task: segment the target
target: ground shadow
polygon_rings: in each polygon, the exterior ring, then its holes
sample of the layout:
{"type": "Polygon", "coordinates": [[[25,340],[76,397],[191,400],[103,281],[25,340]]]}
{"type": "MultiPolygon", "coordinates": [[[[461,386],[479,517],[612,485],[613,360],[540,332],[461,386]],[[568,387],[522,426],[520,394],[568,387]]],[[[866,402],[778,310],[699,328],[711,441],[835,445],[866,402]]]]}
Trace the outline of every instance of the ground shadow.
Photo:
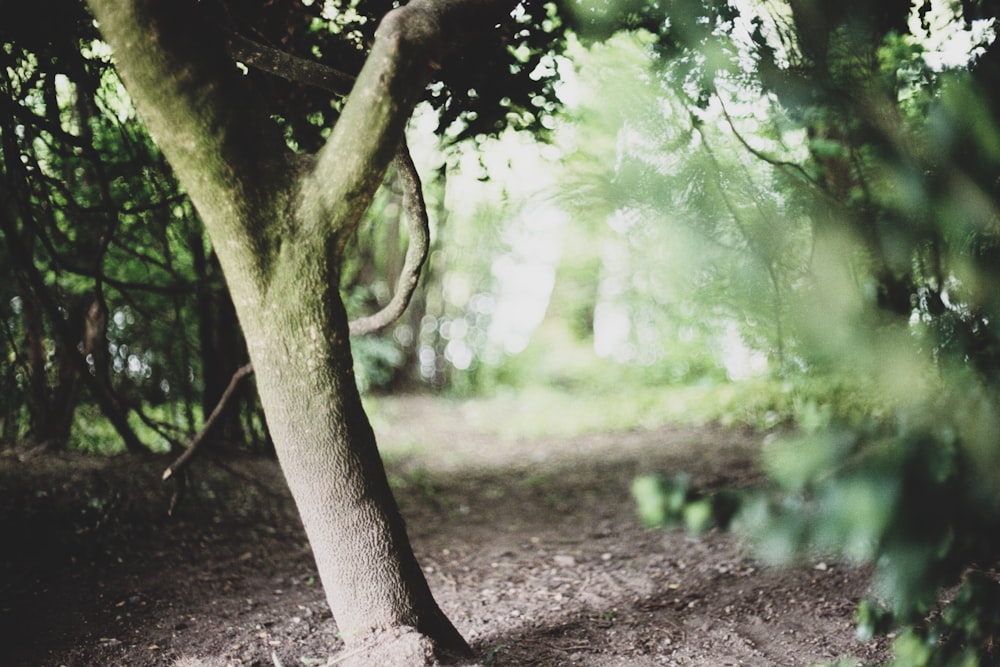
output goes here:
{"type": "MultiPolygon", "coordinates": [[[[694,429],[669,428],[573,438],[513,442],[468,433],[462,460],[387,447],[388,467],[416,549],[440,604],[491,665],[723,664],[729,659],[762,665],[801,664],[838,655],[877,656],[880,646],[855,644],[850,636],[853,605],[864,589],[867,575],[822,563],[783,572],[755,565],[736,540],[719,534],[696,540],[683,534],[646,531],[636,523],[627,485],[637,472],[686,470],[704,487],[745,485],[761,479],[754,463],[763,435],[710,427],[694,429]],[[471,441],[478,439],[485,455],[477,460],[471,441]]],[[[163,516],[169,493],[158,481],[163,462],[123,458],[98,460],[71,457],[21,462],[0,459],[0,528],[3,532],[0,622],[11,665],[172,665],[181,657],[196,656],[215,664],[272,666],[275,655],[285,665],[319,665],[341,645],[323,598],[300,524],[274,461],[213,453],[199,461],[186,504],[172,521],[163,516]]]]}

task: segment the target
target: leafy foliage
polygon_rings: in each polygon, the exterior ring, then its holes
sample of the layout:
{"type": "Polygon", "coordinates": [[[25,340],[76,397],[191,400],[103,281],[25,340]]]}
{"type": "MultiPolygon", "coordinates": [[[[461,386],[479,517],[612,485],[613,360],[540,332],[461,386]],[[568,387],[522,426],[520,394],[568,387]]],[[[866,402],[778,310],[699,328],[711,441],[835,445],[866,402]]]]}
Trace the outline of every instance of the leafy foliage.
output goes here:
{"type": "MultiPolygon", "coordinates": [[[[560,48],[564,26],[550,3],[531,0],[524,2],[502,40],[479,40],[441,64],[441,81],[427,89],[426,100],[439,115],[438,132],[453,141],[493,135],[510,126],[543,134],[556,107],[554,88],[556,73],[550,54],[560,48]]],[[[361,69],[380,20],[396,3],[386,0],[331,0],[327,2],[288,1],[252,4],[215,0],[208,4],[217,23],[229,31],[287,53],[319,62],[353,78],[361,69]]],[[[339,115],[339,95],[251,70],[248,75],[275,104],[275,111],[286,123],[288,138],[304,151],[315,151],[339,115]]]]}
{"type": "MultiPolygon", "coordinates": [[[[102,427],[71,435],[77,408],[97,405],[132,449],[141,446],[135,432],[175,446],[193,432],[199,419],[211,410],[234,370],[246,361],[246,352],[220,269],[197,216],[137,118],[82,2],[73,2],[48,17],[49,3],[38,3],[0,27],[3,180],[0,186],[5,258],[26,260],[4,262],[0,291],[4,308],[0,378],[3,443],[27,439],[54,446],[91,442],[102,427]]],[[[446,79],[427,90],[427,101],[438,117],[438,133],[448,142],[496,134],[508,126],[544,135],[556,110],[554,50],[560,48],[563,27],[551,4],[527,2],[502,40],[479,40],[442,67],[446,79]]],[[[331,66],[352,78],[362,65],[380,17],[393,6],[386,2],[279,2],[253,6],[219,0],[201,4],[207,16],[225,31],[331,66]]],[[[338,95],[248,68],[246,75],[267,96],[291,148],[306,153],[318,147],[339,115],[338,95]]],[[[398,198],[388,189],[381,206],[374,207],[344,288],[363,309],[380,304],[401,252],[398,198]]],[[[358,345],[359,379],[366,388],[390,386],[417,364],[419,347],[413,343],[425,312],[417,310],[408,339],[401,330],[358,345]]],[[[252,387],[243,387],[215,437],[229,441],[265,443],[267,435],[252,387]]],[[[428,294],[440,290],[443,270],[426,278],[428,294]]]]}
{"type": "MultiPolygon", "coordinates": [[[[125,441],[136,447],[135,428],[147,429],[157,441],[175,442],[194,427],[195,412],[211,406],[238,362],[240,340],[219,272],[194,212],[136,117],[82,7],[74,4],[69,12],[60,12],[48,41],[32,41],[30,31],[3,34],[0,96],[3,102],[2,230],[10,262],[5,262],[4,291],[4,337],[12,351],[0,361],[11,390],[3,419],[8,443],[24,436],[55,447],[90,439],[87,433],[70,434],[77,404],[97,402],[125,441]],[[145,409],[170,404],[153,420],[145,409]],[[133,412],[141,426],[129,426],[128,414],[133,412]]],[[[237,413],[220,435],[240,439],[237,413]]]]}
{"type": "Polygon", "coordinates": [[[646,475],[635,478],[630,491],[637,505],[640,518],[649,527],[684,528],[693,533],[702,533],[714,527],[727,528],[741,504],[740,496],[733,492],[724,492],[706,496],[699,493],[692,487],[690,478],[682,472],[668,480],[658,475],[646,475]]]}
{"type": "MultiPolygon", "coordinates": [[[[748,499],[737,523],[759,537],[761,552],[779,561],[821,552],[877,565],[877,601],[861,608],[862,634],[907,626],[896,645],[898,665],[992,664],[995,659],[997,525],[1000,513],[995,465],[999,440],[996,271],[997,201],[997,117],[988,102],[995,87],[994,48],[974,39],[984,28],[966,22],[957,3],[920,3],[911,15],[909,3],[888,3],[872,8],[791,1],[783,18],[759,14],[743,57],[755,67],[752,86],[777,103],[768,115],[803,132],[805,153],[781,151],[779,143],[766,147],[724,114],[735,142],[771,169],[774,191],[790,194],[786,207],[764,217],[779,240],[790,236],[773,225],[783,217],[797,216],[806,221],[807,254],[791,257],[791,271],[774,282],[786,289],[786,333],[797,365],[811,374],[869,378],[884,403],[867,414],[823,406],[799,414],[803,434],[770,447],[766,458],[777,490],[748,499]],[[933,53],[925,29],[940,12],[951,12],[942,27],[984,53],[969,73],[949,71],[941,53],[933,53]],[[959,586],[954,599],[944,592],[959,586]]],[[[644,480],[638,487],[645,506],[669,523],[692,513],[696,527],[709,507],[682,483],[644,480]]],[[[732,104],[730,69],[709,67],[701,79],[682,69],[673,91],[699,81],[706,89],[689,92],[684,104],[694,112],[732,104]]],[[[975,18],[997,17],[977,4],[975,18]]],[[[749,242],[744,251],[760,252],[749,242]]]]}

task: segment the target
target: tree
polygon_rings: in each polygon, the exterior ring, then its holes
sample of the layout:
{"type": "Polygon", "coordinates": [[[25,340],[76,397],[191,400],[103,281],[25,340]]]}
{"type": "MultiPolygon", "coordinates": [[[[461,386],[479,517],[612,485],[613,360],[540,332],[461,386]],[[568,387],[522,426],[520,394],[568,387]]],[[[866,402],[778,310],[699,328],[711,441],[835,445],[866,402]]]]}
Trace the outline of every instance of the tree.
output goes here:
{"type": "Polygon", "coordinates": [[[57,254],[51,231],[76,247],[53,261],[79,275],[100,276],[111,233],[102,210],[109,198],[109,182],[94,156],[99,152],[93,141],[95,77],[78,50],[68,49],[58,39],[76,31],[85,13],[77,6],[55,27],[56,40],[28,30],[19,49],[2,36],[0,88],[6,113],[0,128],[3,160],[0,170],[0,224],[17,287],[16,300],[24,334],[21,355],[13,355],[26,391],[25,411],[29,437],[40,445],[58,447],[66,444],[82,384],[86,385],[129,449],[143,449],[127,421],[127,413],[114,395],[105,373],[89,373],[88,356],[98,368],[106,358],[107,314],[99,278],[90,289],[66,285],[69,296],[60,301],[46,285],[46,271],[32,263],[37,248],[46,248],[52,256],[57,254]],[[30,56],[49,59],[53,66],[46,72],[30,65],[30,56]],[[60,104],[59,97],[71,86],[78,92],[72,102],[60,104]],[[81,136],[72,136],[62,128],[65,121],[81,127],[81,136]],[[84,219],[86,223],[60,228],[69,216],[84,219]],[[54,137],[64,150],[52,150],[45,140],[54,137]],[[69,189],[76,189],[80,199],[65,196],[69,189]]]}
{"type": "Polygon", "coordinates": [[[439,650],[467,653],[469,647],[435,602],[412,551],[354,381],[348,321],[339,290],[345,248],[399,147],[406,121],[435,70],[464,42],[497,39],[497,26],[507,24],[515,2],[500,0],[486,2],[417,0],[384,15],[365,63],[330,135],[314,157],[291,153],[263,102],[234,65],[219,27],[203,19],[199,3],[92,0],[90,4],[106,40],[112,46],[122,78],[159,147],[167,157],[206,225],[224,271],[243,330],[278,457],[304,523],[335,620],[348,643],[360,643],[370,631],[408,629],[432,640],[439,650]]]}
{"type": "MultiPolygon", "coordinates": [[[[58,13],[48,12],[43,2],[3,23],[0,34],[0,240],[7,261],[2,262],[3,341],[10,351],[0,357],[0,370],[8,388],[2,411],[4,446],[40,445],[109,452],[124,444],[135,453],[177,446],[196,427],[200,415],[210,412],[234,370],[246,362],[246,352],[218,264],[207,241],[204,227],[134,112],[83,2],[74,2],[58,13]]],[[[267,438],[255,393],[245,390],[228,408],[212,438],[256,444],[267,438]]]]}

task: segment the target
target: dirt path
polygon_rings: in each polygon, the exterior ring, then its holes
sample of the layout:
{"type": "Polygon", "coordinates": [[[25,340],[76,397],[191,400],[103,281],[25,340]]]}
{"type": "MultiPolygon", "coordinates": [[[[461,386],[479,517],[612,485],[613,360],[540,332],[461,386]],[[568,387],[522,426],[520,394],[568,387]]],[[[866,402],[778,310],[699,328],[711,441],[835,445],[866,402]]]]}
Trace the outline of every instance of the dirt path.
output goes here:
{"type": "MultiPolygon", "coordinates": [[[[441,605],[478,651],[483,665],[669,665],[715,667],[726,665],[795,666],[846,656],[878,663],[883,647],[854,641],[851,615],[867,583],[867,573],[816,562],[793,570],[775,570],[753,562],[730,535],[712,535],[699,539],[640,528],[627,489],[637,473],[688,471],[699,484],[714,487],[752,484],[759,477],[753,463],[762,436],[714,427],[661,429],[530,441],[505,438],[484,426],[475,406],[415,397],[381,401],[375,414],[377,428],[415,548],[441,605]]],[[[6,654],[0,663],[16,666],[162,665],[189,664],[263,666],[321,665],[341,646],[315,576],[308,547],[276,466],[271,461],[207,457],[200,461],[192,492],[177,520],[164,519],[167,494],[157,481],[162,463],[68,459],[22,462],[0,458],[0,638],[6,654]]]]}

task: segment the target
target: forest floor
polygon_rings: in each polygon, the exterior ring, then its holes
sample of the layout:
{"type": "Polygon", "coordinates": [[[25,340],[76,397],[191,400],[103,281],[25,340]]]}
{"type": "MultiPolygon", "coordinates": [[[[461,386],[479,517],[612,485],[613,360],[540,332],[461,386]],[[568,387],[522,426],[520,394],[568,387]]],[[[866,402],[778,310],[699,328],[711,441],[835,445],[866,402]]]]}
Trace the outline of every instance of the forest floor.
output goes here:
{"type": "MultiPolygon", "coordinates": [[[[686,471],[705,488],[746,487],[762,480],[756,461],[766,435],[736,428],[671,426],[615,433],[517,438],[485,426],[479,404],[413,396],[379,400],[374,421],[415,550],[439,603],[477,652],[480,665],[692,666],[798,666],[847,658],[876,665],[885,660],[885,643],[855,641],[852,617],[869,584],[870,573],[833,563],[812,562],[787,570],[761,565],[735,536],[646,530],[638,523],[628,487],[637,473],[686,471]]],[[[0,457],[0,664],[20,667],[236,665],[266,667],[323,665],[342,648],[315,572],[309,549],[276,463],[268,459],[207,453],[195,462],[189,493],[173,519],[166,518],[171,486],[159,481],[165,461],[75,456],[0,457]]]]}

